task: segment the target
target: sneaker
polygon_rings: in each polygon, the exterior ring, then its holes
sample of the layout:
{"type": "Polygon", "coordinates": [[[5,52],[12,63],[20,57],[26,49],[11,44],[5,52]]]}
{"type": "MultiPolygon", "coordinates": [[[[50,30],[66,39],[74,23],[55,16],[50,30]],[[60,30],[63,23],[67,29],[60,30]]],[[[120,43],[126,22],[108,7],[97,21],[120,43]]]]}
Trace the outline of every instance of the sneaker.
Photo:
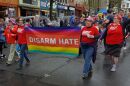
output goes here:
{"type": "Polygon", "coordinates": [[[25,65],[28,66],[30,65],[30,61],[27,61],[25,65]]]}
{"type": "Polygon", "coordinates": [[[84,73],[82,76],[82,79],[87,79],[88,78],[88,74],[84,73]]]}
{"type": "Polygon", "coordinates": [[[117,68],[116,64],[115,66],[114,64],[111,69],[111,72],[115,72],[117,68]]]}
{"type": "Polygon", "coordinates": [[[10,63],[6,63],[6,66],[11,66],[11,64],[10,63]]]}
{"type": "Polygon", "coordinates": [[[124,50],[128,49],[126,48],[128,47],[123,47],[124,50]]]}
{"type": "Polygon", "coordinates": [[[89,71],[89,72],[93,72],[93,70],[92,66],[90,66],[89,71]]]}
{"type": "Polygon", "coordinates": [[[16,57],[15,60],[17,62],[21,59],[18,57],[16,57]]]}
{"type": "Polygon", "coordinates": [[[1,54],[0,57],[2,59],[7,57],[3,54],[1,54]]]}

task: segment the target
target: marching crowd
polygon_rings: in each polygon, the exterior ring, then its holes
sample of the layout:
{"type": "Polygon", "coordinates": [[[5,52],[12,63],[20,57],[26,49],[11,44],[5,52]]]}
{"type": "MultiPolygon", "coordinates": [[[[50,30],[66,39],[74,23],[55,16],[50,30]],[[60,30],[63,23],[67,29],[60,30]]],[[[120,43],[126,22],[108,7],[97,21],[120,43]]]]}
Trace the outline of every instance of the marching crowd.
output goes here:
{"type": "Polygon", "coordinates": [[[17,68],[18,70],[22,69],[23,65],[24,57],[26,60],[26,65],[29,65],[30,61],[28,58],[27,53],[27,45],[26,36],[25,27],[27,26],[31,26],[28,24],[24,24],[23,19],[21,18],[18,19],[17,24],[16,21],[14,18],[10,18],[8,22],[8,25],[4,27],[3,20],[2,18],[0,21],[1,29],[0,27],[1,33],[1,38],[0,36],[1,44],[0,42],[1,46],[0,44],[1,48],[0,50],[1,52],[1,58],[3,58],[6,56],[2,53],[3,49],[3,45],[7,44],[5,43],[10,44],[10,50],[8,58],[6,63],[8,67],[10,65],[11,65],[15,54],[15,50],[17,52],[18,56],[19,57],[15,59],[16,61],[19,60],[19,67],[17,68]]]}
{"type": "MultiPolygon", "coordinates": [[[[95,63],[97,50],[98,44],[98,42],[102,43],[103,41],[105,50],[104,52],[107,57],[111,59],[112,67],[110,71],[114,72],[115,71],[117,70],[117,66],[118,64],[121,51],[121,48],[126,46],[126,39],[129,35],[130,29],[130,14],[125,14],[123,10],[120,10],[119,13],[115,13],[108,10],[108,12],[103,14],[104,13],[85,17],[86,16],[76,17],[73,15],[72,14],[67,22],[67,19],[61,20],[60,21],[60,27],[67,26],[76,26],[81,28],[81,40],[80,45],[81,43],[79,55],[82,54],[83,54],[84,60],[83,74],[82,78],[85,79],[89,76],[88,75],[92,72],[92,62],[95,63]]],[[[27,55],[27,50],[28,50],[27,46],[26,33],[25,27],[31,26],[35,26],[31,24],[29,19],[25,22],[23,18],[21,18],[21,17],[17,19],[13,18],[9,18],[7,23],[5,19],[0,18],[0,58],[6,58],[6,55],[3,54],[3,48],[7,47],[7,44],[11,45],[10,46],[10,50],[9,55],[7,59],[6,64],[7,66],[11,65],[14,58],[15,52],[16,52],[18,56],[18,57],[14,60],[19,62],[19,66],[17,69],[17,70],[21,70],[23,68],[23,64],[24,58],[26,61],[26,65],[30,65],[30,61],[27,55]]]]}

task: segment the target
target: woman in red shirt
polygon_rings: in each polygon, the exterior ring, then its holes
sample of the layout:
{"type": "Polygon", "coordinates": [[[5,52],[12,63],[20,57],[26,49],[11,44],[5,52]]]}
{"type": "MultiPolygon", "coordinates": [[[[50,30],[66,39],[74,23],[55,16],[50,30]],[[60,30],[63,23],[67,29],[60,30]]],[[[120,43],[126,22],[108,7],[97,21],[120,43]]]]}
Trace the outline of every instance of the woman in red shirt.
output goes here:
{"type": "Polygon", "coordinates": [[[6,38],[7,43],[10,44],[10,51],[8,59],[6,63],[8,65],[10,65],[11,64],[14,57],[16,44],[16,34],[18,26],[16,24],[15,19],[11,18],[9,19],[9,23],[4,32],[4,34],[6,38]]]}
{"type": "Polygon", "coordinates": [[[93,19],[90,17],[88,17],[86,22],[86,26],[81,30],[82,35],[81,38],[81,47],[85,62],[84,64],[83,73],[83,77],[81,78],[86,79],[88,76],[90,72],[91,74],[92,67],[91,62],[93,58],[93,56],[95,53],[95,52],[97,45],[97,38],[99,37],[99,33],[97,29],[93,26],[93,19]]]}
{"type": "Polygon", "coordinates": [[[18,25],[17,35],[18,39],[17,40],[18,45],[19,43],[20,51],[20,55],[19,68],[16,70],[21,70],[23,67],[23,63],[25,57],[26,63],[27,66],[30,62],[30,60],[28,58],[26,50],[27,52],[27,43],[26,36],[25,25],[23,23],[23,19],[21,18],[18,19],[18,23],[19,27],[18,25]]]}
{"type": "Polygon", "coordinates": [[[109,25],[107,31],[106,38],[106,42],[107,46],[105,51],[106,55],[109,55],[111,57],[112,65],[111,71],[113,72],[116,71],[119,58],[122,46],[122,44],[124,40],[123,28],[121,24],[120,25],[121,20],[121,16],[120,18],[118,15],[114,17],[114,22],[109,25]]]}

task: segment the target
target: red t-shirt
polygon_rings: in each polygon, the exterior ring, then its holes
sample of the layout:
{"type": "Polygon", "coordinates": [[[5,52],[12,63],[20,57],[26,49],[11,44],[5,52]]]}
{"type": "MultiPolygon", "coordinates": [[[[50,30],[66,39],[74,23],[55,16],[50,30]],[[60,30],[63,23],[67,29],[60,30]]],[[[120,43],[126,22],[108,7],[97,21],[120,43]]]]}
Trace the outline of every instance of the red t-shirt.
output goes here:
{"type": "MultiPolygon", "coordinates": [[[[85,27],[81,30],[81,33],[83,33],[83,31],[90,31],[90,35],[98,36],[99,34],[99,30],[98,32],[97,28],[95,28],[94,26],[89,28],[85,27]]],[[[88,43],[92,43],[96,41],[96,39],[94,38],[89,38],[86,36],[82,35],[81,40],[81,42],[88,43]]]]}
{"type": "Polygon", "coordinates": [[[10,44],[15,44],[16,42],[16,35],[18,26],[16,25],[14,25],[12,29],[10,26],[7,26],[4,32],[4,34],[6,38],[7,43],[10,44]]]}
{"type": "Polygon", "coordinates": [[[18,44],[27,44],[26,35],[25,26],[19,26],[18,29],[17,33],[18,37],[18,44]]]}
{"type": "Polygon", "coordinates": [[[121,25],[119,24],[117,25],[113,23],[109,25],[108,28],[106,39],[106,44],[112,44],[110,45],[117,44],[121,44],[123,41],[123,31],[121,30],[123,30],[121,25]]]}

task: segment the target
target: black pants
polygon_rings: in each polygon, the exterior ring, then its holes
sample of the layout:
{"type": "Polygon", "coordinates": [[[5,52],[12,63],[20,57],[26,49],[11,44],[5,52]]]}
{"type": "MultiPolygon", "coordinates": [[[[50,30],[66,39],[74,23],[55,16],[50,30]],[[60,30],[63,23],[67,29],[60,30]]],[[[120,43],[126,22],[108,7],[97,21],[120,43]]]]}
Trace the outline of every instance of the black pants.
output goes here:
{"type": "Polygon", "coordinates": [[[0,54],[3,54],[3,42],[0,42],[0,54]]]}

